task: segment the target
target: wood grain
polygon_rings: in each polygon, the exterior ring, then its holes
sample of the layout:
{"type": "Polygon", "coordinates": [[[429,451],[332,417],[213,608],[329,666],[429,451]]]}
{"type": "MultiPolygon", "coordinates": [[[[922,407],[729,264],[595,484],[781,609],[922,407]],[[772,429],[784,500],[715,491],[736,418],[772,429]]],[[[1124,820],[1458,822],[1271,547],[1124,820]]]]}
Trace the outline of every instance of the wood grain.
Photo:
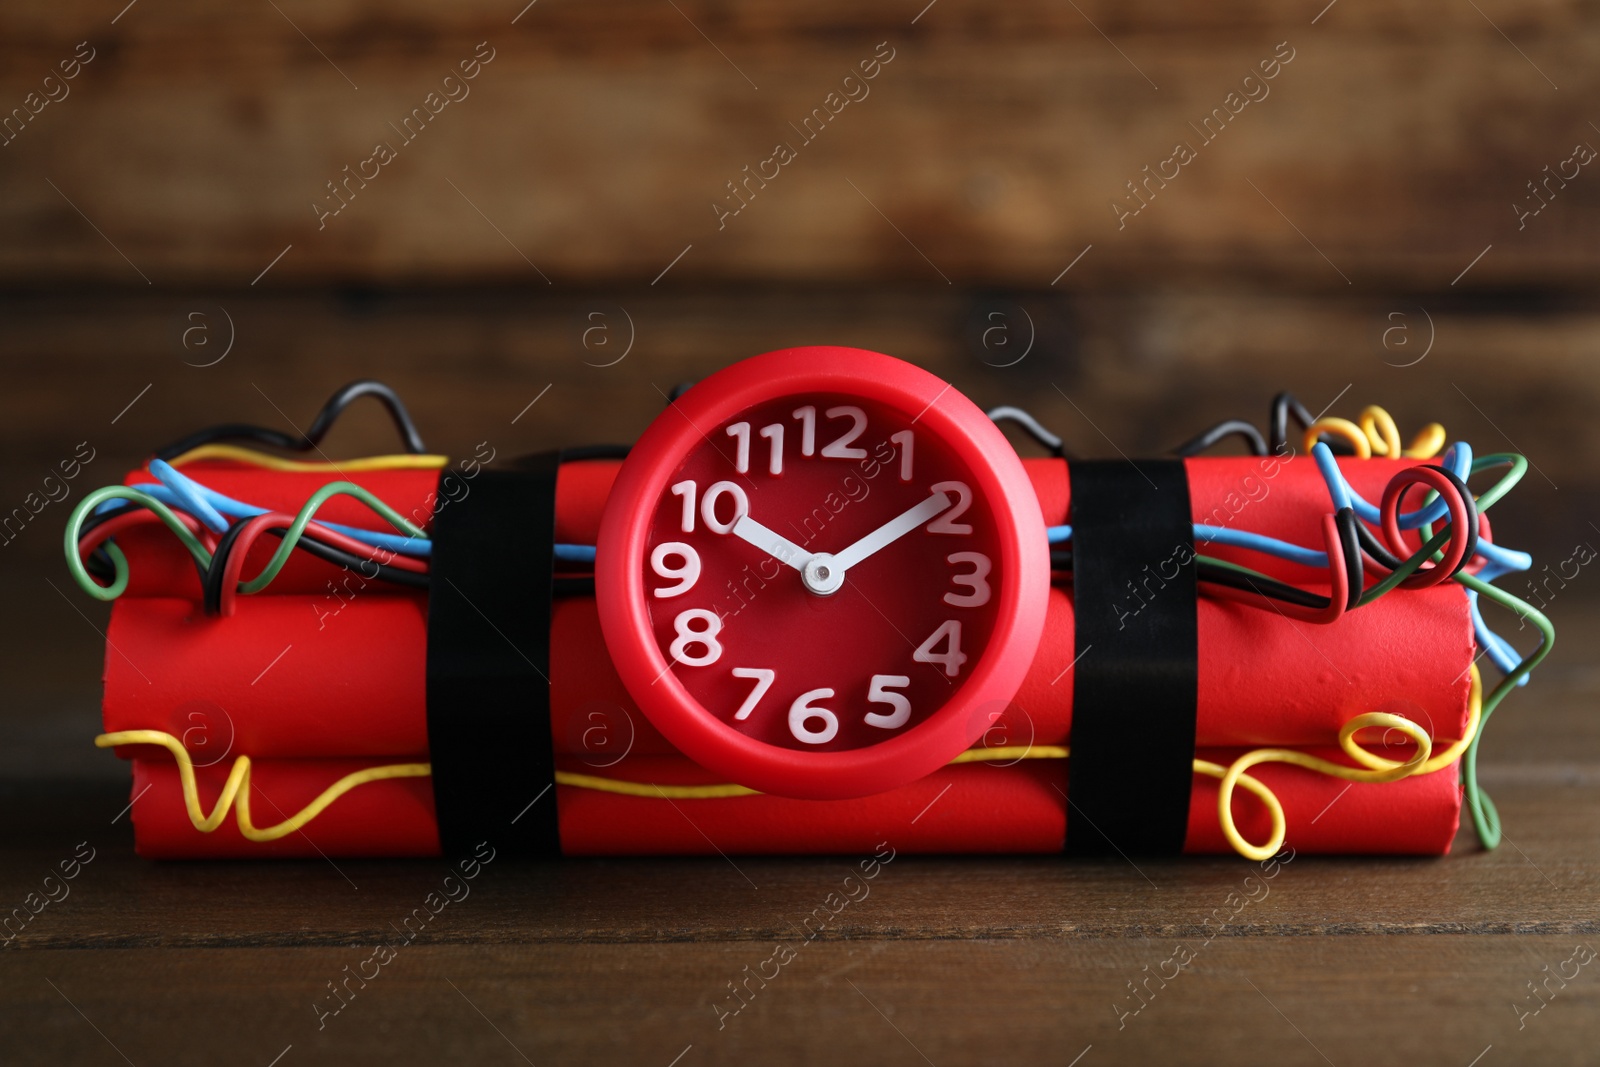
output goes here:
{"type": "Polygon", "coordinates": [[[516,14],[521,5],[267,5],[220,14],[201,5],[137,6],[112,26],[105,11],[85,4],[0,14],[6,107],[19,104],[82,38],[98,50],[62,102],[46,106],[4,150],[12,164],[0,173],[0,281],[21,286],[90,279],[120,286],[245,286],[292,244],[261,285],[471,278],[540,287],[650,282],[691,245],[662,283],[676,287],[713,281],[1047,285],[1089,244],[1073,285],[1232,277],[1331,290],[1444,289],[1490,245],[1461,283],[1470,290],[1588,283],[1600,265],[1600,211],[1589,172],[1548,187],[1549,206],[1520,224],[1514,207],[1580,142],[1600,145],[1584,103],[1600,86],[1592,62],[1600,28],[1581,6],[1553,4],[1530,11],[1430,3],[1377,14],[1341,4],[1315,23],[1301,5],[1232,3],[1176,13],[1159,6],[1025,4],[1005,11],[945,0],[912,22],[922,5],[628,3],[597,8],[551,0],[516,14]],[[494,61],[408,145],[392,129],[485,40],[494,61]],[[882,42],[896,57],[808,144],[792,129],[882,42]],[[1208,144],[1192,129],[1282,43],[1294,57],[1208,144]],[[731,220],[711,207],[782,141],[798,155],[731,220]],[[1184,141],[1198,154],[1170,183],[1148,186],[1149,206],[1121,224],[1110,205],[1184,141]],[[315,202],[383,140],[398,154],[370,183],[347,186],[348,207],[320,224],[315,202]]]}

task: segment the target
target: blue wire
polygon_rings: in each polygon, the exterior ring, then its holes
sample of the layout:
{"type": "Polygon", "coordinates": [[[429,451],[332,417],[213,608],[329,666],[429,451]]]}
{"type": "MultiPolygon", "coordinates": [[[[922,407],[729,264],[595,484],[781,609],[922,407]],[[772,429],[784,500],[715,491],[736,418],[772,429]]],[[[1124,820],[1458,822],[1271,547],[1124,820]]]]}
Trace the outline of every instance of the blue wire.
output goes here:
{"type": "MultiPolygon", "coordinates": [[[[131,486],[147,493],[161,502],[190,512],[211,526],[202,509],[209,508],[220,516],[249,517],[267,513],[267,509],[234,500],[190,478],[160,460],[151,463],[152,472],[161,476],[165,473],[172,484],[141,483],[131,486]],[[157,471],[157,464],[165,468],[165,472],[157,471]]],[[[324,521],[327,527],[370,545],[411,556],[424,557],[431,555],[431,543],[426,539],[398,533],[387,533],[324,521]]],[[[119,500],[108,500],[96,510],[102,511],[123,505],[119,500]]],[[[218,532],[227,529],[228,523],[224,520],[218,532]]]]}
{"type": "Polygon", "coordinates": [[[1309,548],[1255,533],[1196,523],[1194,527],[1194,535],[1197,548],[1204,544],[1221,544],[1255,550],[1307,566],[1325,568],[1329,565],[1326,550],[1309,548]]]}
{"type": "MultiPolygon", "coordinates": [[[[1381,523],[1381,511],[1349,486],[1331,451],[1325,443],[1319,442],[1311,450],[1337,508],[1341,499],[1353,507],[1358,517],[1370,524],[1381,523]]],[[[1426,523],[1437,522],[1448,514],[1448,502],[1441,496],[1413,512],[1403,512],[1397,517],[1400,529],[1414,529],[1426,523]]],[[[1472,453],[1470,445],[1459,441],[1453,443],[1444,455],[1444,465],[1465,483],[1471,469],[1472,453]]]]}
{"type": "MultiPolygon", "coordinates": [[[[188,511],[216,533],[223,533],[230,525],[226,516],[247,517],[266,513],[266,509],[232,499],[186,476],[163,460],[153,460],[149,468],[161,484],[143,483],[134,486],[166,504],[188,511]]],[[[1326,552],[1258,534],[1203,524],[1193,524],[1196,543],[1229,545],[1272,555],[1302,565],[1327,568],[1326,552]]],[[[1367,523],[1381,522],[1381,511],[1350,487],[1328,445],[1320,442],[1311,450],[1336,510],[1349,506],[1367,523]]],[[[1515,648],[1489,628],[1482,615],[1478,593],[1468,589],[1469,611],[1478,643],[1501,671],[1509,674],[1523,661],[1515,648]]],[[[323,524],[369,545],[423,558],[431,555],[431,543],[425,539],[332,523],[323,524]]],[[[1488,583],[1508,573],[1531,570],[1532,556],[1482,540],[1477,549],[1486,561],[1478,577],[1488,583]]],[[[1444,517],[1449,506],[1442,496],[1417,510],[1399,515],[1400,528],[1411,529],[1444,517]]],[[[1464,481],[1471,470],[1472,450],[1466,442],[1454,442],[1444,456],[1445,465],[1464,481]]],[[[592,545],[555,544],[554,556],[559,561],[594,564],[597,550],[592,545]]],[[[1073,533],[1071,524],[1046,527],[1047,542],[1053,546],[1070,542],[1073,533]]],[[[99,512],[123,505],[111,499],[100,506],[99,512]]],[[[1529,679],[1525,674],[1516,684],[1525,685],[1529,679]]]]}
{"type": "Polygon", "coordinates": [[[149,469],[174,495],[185,510],[191,513],[215,533],[224,533],[230,523],[210,505],[196,490],[197,483],[181,474],[163,460],[157,459],[150,462],[149,469]]]}
{"type": "MultiPolygon", "coordinates": [[[[266,509],[233,500],[190,478],[160,459],[150,463],[150,470],[161,481],[160,485],[147,483],[134,486],[170,506],[176,506],[194,515],[215,532],[225,532],[230,524],[224,515],[247,517],[266,513],[266,509]]],[[[385,533],[336,523],[322,522],[328,527],[368,544],[423,558],[431,554],[431,542],[406,535],[385,533]]],[[[592,545],[558,544],[554,546],[554,558],[566,562],[593,564],[597,550],[592,545]]],[[[111,500],[100,508],[123,506],[121,501],[111,500]]]]}

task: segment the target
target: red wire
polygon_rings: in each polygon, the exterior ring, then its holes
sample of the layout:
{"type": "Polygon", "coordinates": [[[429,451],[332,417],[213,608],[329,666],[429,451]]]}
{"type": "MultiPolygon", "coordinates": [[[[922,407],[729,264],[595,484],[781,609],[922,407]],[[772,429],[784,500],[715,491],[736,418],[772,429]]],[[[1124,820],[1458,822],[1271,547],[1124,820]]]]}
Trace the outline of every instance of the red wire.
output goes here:
{"type": "Polygon", "coordinates": [[[1407,545],[1398,526],[1399,506],[1410,485],[1420,483],[1435,489],[1447,503],[1451,516],[1451,538],[1439,563],[1425,563],[1399,584],[1401,588],[1416,589],[1438,584],[1453,575],[1465,552],[1468,536],[1466,508],[1453,483],[1435,467],[1420,465],[1399,471],[1385,487],[1381,508],[1383,531],[1392,552],[1403,559],[1414,553],[1407,545]]]}
{"type": "MultiPolygon", "coordinates": [[[[255,516],[246,521],[232,546],[224,567],[219,608],[223,616],[232,616],[246,556],[250,548],[261,535],[271,528],[286,529],[294,524],[295,517],[284,513],[270,512],[255,516]]],[[[315,533],[318,540],[375,562],[415,573],[428,573],[427,561],[396,554],[389,550],[367,544],[313,521],[307,524],[306,531],[315,533]]]]}
{"type": "MultiPolygon", "coordinates": [[[[161,522],[161,517],[154,512],[140,508],[107,520],[82,535],[78,544],[80,557],[85,557],[105,541],[133,526],[161,522]]],[[[173,512],[210,550],[214,549],[215,540],[197,519],[185,512],[173,512]]]]}
{"type": "Polygon", "coordinates": [[[1290,618],[1311,623],[1328,624],[1338,620],[1345,612],[1350,590],[1350,582],[1336,521],[1332,514],[1325,514],[1321,519],[1331,578],[1330,604],[1323,608],[1314,608],[1277,601],[1259,592],[1219,585],[1207,585],[1208,595],[1243,602],[1258,606],[1262,603],[1290,618]]]}

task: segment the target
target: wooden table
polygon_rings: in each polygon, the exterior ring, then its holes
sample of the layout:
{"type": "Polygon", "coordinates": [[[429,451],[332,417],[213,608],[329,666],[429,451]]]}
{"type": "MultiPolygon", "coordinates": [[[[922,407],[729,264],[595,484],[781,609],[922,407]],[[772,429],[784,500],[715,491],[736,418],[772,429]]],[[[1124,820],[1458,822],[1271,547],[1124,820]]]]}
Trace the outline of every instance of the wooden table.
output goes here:
{"type": "MultiPolygon", "coordinates": [[[[1593,1063],[1600,1044],[1600,964],[1578,962],[1600,944],[1600,727],[1592,709],[1600,675],[1588,660],[1600,623],[1593,605],[1564,602],[1562,642],[1529,689],[1509,700],[1485,742],[1484,780],[1504,816],[1507,840],[1496,853],[1479,852],[1468,830],[1445,859],[1292,858],[1269,878],[1240,858],[1111,861],[897,857],[811,941],[798,928],[862,858],[492,861],[408,943],[397,931],[449,872],[438,862],[151,863],[132,856],[125,769],[107,757],[34,774],[15,766],[3,796],[0,901],[18,907],[63,860],[87,856],[63,898],[44,907],[0,955],[0,1045],[7,1063],[484,1064],[611,1062],[643,1065],[873,1063],[1406,1063],[1425,1064],[1593,1063]],[[386,963],[372,962],[377,943],[400,944],[386,963]]],[[[34,738],[43,752],[85,747],[95,709],[80,705],[34,738]]]]}

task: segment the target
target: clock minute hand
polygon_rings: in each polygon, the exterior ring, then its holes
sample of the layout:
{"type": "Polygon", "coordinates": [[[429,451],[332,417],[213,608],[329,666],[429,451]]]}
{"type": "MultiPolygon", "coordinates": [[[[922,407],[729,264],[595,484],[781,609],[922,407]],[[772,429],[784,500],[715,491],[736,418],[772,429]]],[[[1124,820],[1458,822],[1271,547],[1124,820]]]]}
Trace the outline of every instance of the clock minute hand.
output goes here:
{"type": "Polygon", "coordinates": [[[947,510],[954,502],[948,494],[939,491],[914,507],[885,524],[834,555],[833,562],[840,569],[847,570],[862,562],[878,551],[947,510]]]}
{"type": "Polygon", "coordinates": [[[812,554],[791,541],[744,514],[737,520],[731,529],[731,533],[782,563],[799,570],[812,558],[812,554]]]}

